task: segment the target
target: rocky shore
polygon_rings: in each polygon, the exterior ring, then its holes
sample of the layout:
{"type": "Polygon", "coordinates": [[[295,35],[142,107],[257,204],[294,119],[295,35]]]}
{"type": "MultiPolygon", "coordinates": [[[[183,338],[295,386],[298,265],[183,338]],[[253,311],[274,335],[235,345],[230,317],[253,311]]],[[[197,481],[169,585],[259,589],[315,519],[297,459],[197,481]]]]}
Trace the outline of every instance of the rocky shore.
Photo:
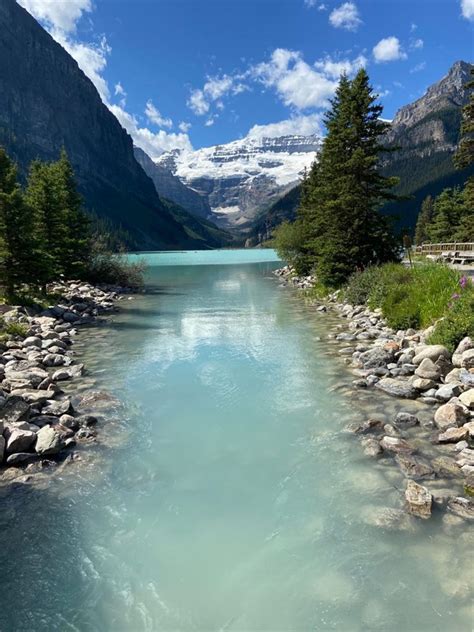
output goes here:
{"type": "MultiPolygon", "coordinates": [[[[346,429],[359,438],[364,454],[377,460],[388,458],[398,467],[405,479],[404,511],[418,518],[427,519],[435,512],[442,511],[450,523],[474,520],[474,389],[474,340],[468,337],[462,340],[453,354],[443,346],[426,343],[431,330],[417,331],[412,329],[395,331],[386,325],[380,310],[371,311],[365,306],[353,306],[341,300],[340,293],[335,292],[322,301],[315,301],[314,306],[318,312],[334,312],[345,321],[328,334],[328,340],[338,344],[338,352],[354,376],[352,389],[373,392],[374,410],[378,392],[393,397],[396,404],[396,414],[389,420],[375,414],[361,423],[352,424],[346,429]],[[420,415],[407,410],[410,401],[416,401],[420,409],[420,415]]],[[[316,281],[312,276],[298,277],[288,266],[274,272],[284,285],[301,290],[310,289],[316,281]]]]}
{"type": "Polygon", "coordinates": [[[51,295],[60,297],[56,304],[43,310],[14,306],[0,306],[5,332],[0,342],[0,483],[13,480],[28,481],[31,475],[78,457],[74,447],[94,442],[97,434],[96,424],[103,418],[104,412],[112,406],[112,397],[106,393],[89,390],[75,398],[72,383],[83,375],[84,365],[76,361],[73,345],[79,328],[94,323],[103,316],[117,310],[116,302],[125,297],[129,290],[112,286],[95,287],[88,283],[72,282],[51,284],[48,289],[51,295]]]}

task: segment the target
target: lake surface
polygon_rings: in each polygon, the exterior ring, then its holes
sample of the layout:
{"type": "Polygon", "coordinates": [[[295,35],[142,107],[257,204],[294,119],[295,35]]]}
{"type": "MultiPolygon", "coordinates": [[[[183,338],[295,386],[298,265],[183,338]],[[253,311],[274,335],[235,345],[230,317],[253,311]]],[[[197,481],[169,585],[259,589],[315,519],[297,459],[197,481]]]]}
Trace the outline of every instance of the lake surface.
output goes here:
{"type": "Polygon", "coordinates": [[[313,630],[403,632],[466,632],[471,629],[472,533],[447,529],[437,517],[424,523],[411,519],[402,533],[375,526],[377,514],[384,507],[398,508],[405,484],[393,465],[378,465],[364,456],[357,440],[341,431],[346,424],[361,417],[360,402],[345,388],[352,378],[339,358],[323,340],[333,316],[317,314],[271,274],[278,265],[274,252],[256,251],[148,254],[147,294],[122,303],[123,309],[109,324],[81,332],[76,347],[85,360],[93,387],[112,391],[125,405],[117,421],[107,425],[108,441],[83,453],[83,462],[70,465],[41,488],[21,484],[2,494],[0,630],[117,631],[313,630]]]}

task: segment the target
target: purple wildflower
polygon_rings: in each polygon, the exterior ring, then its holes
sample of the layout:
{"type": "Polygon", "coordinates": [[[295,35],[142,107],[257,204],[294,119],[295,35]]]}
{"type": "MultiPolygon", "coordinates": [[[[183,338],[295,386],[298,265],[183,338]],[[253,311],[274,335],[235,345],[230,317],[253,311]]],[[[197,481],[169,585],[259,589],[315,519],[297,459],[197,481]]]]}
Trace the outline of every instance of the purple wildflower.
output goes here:
{"type": "Polygon", "coordinates": [[[461,288],[464,289],[466,286],[468,282],[468,278],[464,275],[463,275],[460,280],[459,283],[461,288]]]}
{"type": "Polygon", "coordinates": [[[451,299],[456,300],[460,298],[460,294],[456,293],[454,293],[451,297],[451,299]]]}

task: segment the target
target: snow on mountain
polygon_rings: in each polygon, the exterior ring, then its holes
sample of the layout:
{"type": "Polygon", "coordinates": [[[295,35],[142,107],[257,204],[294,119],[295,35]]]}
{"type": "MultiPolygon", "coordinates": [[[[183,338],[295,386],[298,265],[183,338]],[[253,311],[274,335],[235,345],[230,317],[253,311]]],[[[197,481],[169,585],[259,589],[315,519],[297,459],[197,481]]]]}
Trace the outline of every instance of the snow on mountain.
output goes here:
{"type": "Polygon", "coordinates": [[[320,136],[305,136],[294,135],[275,138],[259,138],[249,137],[222,145],[205,148],[190,152],[175,150],[160,157],[156,164],[169,170],[187,186],[206,198],[211,209],[211,219],[222,227],[244,229],[247,224],[299,181],[304,173],[305,168],[309,168],[321,143],[320,136]]]}

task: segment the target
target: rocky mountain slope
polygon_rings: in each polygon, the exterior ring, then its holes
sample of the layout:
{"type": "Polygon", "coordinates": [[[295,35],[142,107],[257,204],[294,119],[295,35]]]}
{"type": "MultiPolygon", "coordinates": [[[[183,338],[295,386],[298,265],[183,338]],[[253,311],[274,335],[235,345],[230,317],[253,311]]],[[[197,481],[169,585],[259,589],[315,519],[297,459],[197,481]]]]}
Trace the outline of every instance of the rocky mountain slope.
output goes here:
{"type": "MultiPolygon", "coordinates": [[[[255,217],[292,188],[313,161],[321,140],[317,135],[308,137],[302,136],[284,136],[277,138],[257,138],[249,137],[226,144],[202,149],[192,152],[181,152],[177,151],[166,153],[158,159],[157,166],[179,177],[182,183],[191,188],[207,201],[211,209],[211,218],[221,227],[244,233],[255,217]]],[[[161,193],[160,183],[156,186],[161,193]]],[[[178,200],[170,195],[170,199],[178,200]]]]}
{"type": "MultiPolygon", "coordinates": [[[[413,103],[403,107],[396,114],[386,140],[386,145],[399,149],[386,155],[383,160],[382,169],[385,174],[400,177],[400,183],[395,192],[411,198],[387,205],[384,211],[394,214],[398,219],[398,226],[410,229],[414,227],[422,200],[429,194],[437,195],[446,187],[464,183],[469,173],[456,170],[452,160],[459,138],[462,110],[468,99],[468,92],[465,87],[470,78],[471,64],[459,60],[450,69],[445,77],[430,87],[422,97],[413,103]]],[[[270,238],[272,230],[285,219],[294,220],[299,198],[299,186],[294,191],[283,196],[264,213],[257,217],[248,233],[247,245],[256,245],[270,238]]]]}
{"type": "Polygon", "coordinates": [[[102,102],[95,87],[79,68],[76,62],[36,21],[33,17],[13,0],[0,0],[0,143],[18,164],[21,177],[25,177],[30,162],[35,159],[55,160],[64,145],[72,162],[86,207],[119,231],[129,247],[140,249],[202,247],[203,241],[193,239],[158,196],[152,182],[134,157],[132,141],[114,116],[102,102]]]}

